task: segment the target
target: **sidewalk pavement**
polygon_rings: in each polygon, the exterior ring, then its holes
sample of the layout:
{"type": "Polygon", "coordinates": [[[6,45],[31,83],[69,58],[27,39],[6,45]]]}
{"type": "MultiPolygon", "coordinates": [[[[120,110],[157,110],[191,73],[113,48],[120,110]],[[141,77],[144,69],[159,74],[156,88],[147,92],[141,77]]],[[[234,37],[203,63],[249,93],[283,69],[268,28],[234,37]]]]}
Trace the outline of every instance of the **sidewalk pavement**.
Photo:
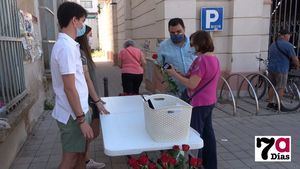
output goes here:
{"type": "MultiPolygon", "coordinates": [[[[218,161],[218,169],[300,169],[300,140],[299,136],[300,120],[300,113],[288,113],[278,115],[274,113],[270,115],[258,116],[245,115],[235,117],[223,112],[225,110],[228,112],[233,111],[227,106],[219,105],[214,110],[213,124],[217,141],[218,161]],[[262,135],[285,135],[292,136],[292,162],[271,162],[267,163],[258,162],[254,162],[254,136],[260,136],[262,135]]],[[[45,111],[34,128],[31,134],[18,154],[13,164],[10,169],[57,169],[62,156],[58,129],[55,121],[51,116],[51,111],[45,111]]],[[[103,77],[107,76],[109,80],[109,96],[118,95],[121,91],[120,71],[117,67],[113,67],[111,63],[97,63],[98,82],[103,95],[103,77]]],[[[102,134],[100,132],[100,136],[91,144],[91,157],[96,161],[106,163],[106,169],[127,169],[126,161],[126,157],[112,157],[106,156],[103,152],[102,134]]],[[[143,88],[141,92],[147,92],[143,88]]],[[[254,105],[247,105],[251,107],[254,105]]]]}

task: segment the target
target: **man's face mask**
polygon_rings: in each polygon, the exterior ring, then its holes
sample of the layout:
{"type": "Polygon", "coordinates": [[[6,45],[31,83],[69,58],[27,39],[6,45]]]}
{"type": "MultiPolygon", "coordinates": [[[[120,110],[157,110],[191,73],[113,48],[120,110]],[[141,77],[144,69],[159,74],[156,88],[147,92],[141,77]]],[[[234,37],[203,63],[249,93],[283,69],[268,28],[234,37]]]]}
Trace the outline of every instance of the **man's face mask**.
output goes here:
{"type": "Polygon", "coordinates": [[[171,39],[173,43],[177,44],[183,41],[185,36],[183,35],[185,34],[181,33],[179,34],[170,34],[171,39]]]}

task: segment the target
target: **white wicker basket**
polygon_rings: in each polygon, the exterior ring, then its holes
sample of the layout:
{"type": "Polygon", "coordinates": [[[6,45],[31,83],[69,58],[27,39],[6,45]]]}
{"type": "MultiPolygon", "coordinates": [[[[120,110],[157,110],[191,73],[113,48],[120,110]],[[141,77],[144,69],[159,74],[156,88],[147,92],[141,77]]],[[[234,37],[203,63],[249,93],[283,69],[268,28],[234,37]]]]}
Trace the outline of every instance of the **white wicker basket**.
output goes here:
{"type": "Polygon", "coordinates": [[[145,126],[148,133],[153,140],[157,142],[183,141],[187,140],[189,136],[190,120],[191,118],[192,106],[188,104],[182,100],[176,97],[170,95],[164,94],[156,94],[147,97],[147,99],[150,99],[155,109],[152,109],[149,107],[147,102],[144,102],[145,126]]]}

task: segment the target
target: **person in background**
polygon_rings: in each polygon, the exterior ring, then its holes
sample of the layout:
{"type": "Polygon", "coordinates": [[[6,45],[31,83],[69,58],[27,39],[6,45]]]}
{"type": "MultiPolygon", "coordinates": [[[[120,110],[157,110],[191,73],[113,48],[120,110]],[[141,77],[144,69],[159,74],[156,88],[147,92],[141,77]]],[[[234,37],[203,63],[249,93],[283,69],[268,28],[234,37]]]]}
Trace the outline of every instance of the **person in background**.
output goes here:
{"type": "Polygon", "coordinates": [[[77,3],[71,2],[64,2],[59,7],[57,13],[57,17],[61,30],[58,36],[58,38],[53,47],[51,55],[51,70],[52,82],[55,95],[55,105],[52,114],[53,118],[56,119],[61,136],[61,141],[63,153],[61,162],[59,165],[59,169],[86,169],[85,161],[86,147],[88,143],[94,136],[93,132],[90,126],[90,117],[88,101],[88,88],[85,79],[80,54],[79,45],[74,39],[82,34],[84,27],[84,23],[87,13],[85,9],[77,3]]]}
{"type": "MultiPolygon", "coordinates": [[[[190,66],[195,58],[195,51],[190,45],[190,43],[189,38],[186,37],[185,32],[185,26],[183,20],[180,18],[173,18],[169,21],[168,25],[168,29],[170,34],[170,38],[165,40],[164,41],[160,43],[160,45],[158,49],[158,56],[157,61],[162,67],[165,63],[172,64],[175,69],[183,75],[185,75],[190,67],[190,66]]],[[[179,89],[179,97],[184,97],[183,94],[185,95],[184,90],[185,92],[185,87],[175,79],[175,83],[176,83],[179,89]]]]}
{"type": "Polygon", "coordinates": [[[122,79],[123,93],[126,95],[135,95],[139,94],[139,88],[142,82],[143,78],[144,68],[146,64],[146,61],[142,51],[138,48],[135,47],[135,42],[132,40],[126,40],[123,46],[124,47],[120,52],[118,56],[118,64],[121,69],[122,75],[122,79]]]}
{"type": "Polygon", "coordinates": [[[89,26],[87,26],[87,33],[86,34],[88,41],[89,46],[92,52],[92,45],[93,41],[92,28],[89,26]]]}
{"type": "MultiPolygon", "coordinates": [[[[288,74],[290,63],[291,61],[297,70],[299,67],[299,61],[294,49],[294,47],[289,41],[291,35],[290,35],[289,31],[285,29],[281,29],[279,32],[279,36],[276,41],[272,43],[269,49],[268,66],[268,70],[269,74],[268,77],[274,86],[275,86],[279,96],[279,98],[282,98],[284,94],[284,90],[286,86],[287,82],[288,74]]],[[[273,104],[274,91],[270,89],[268,95],[268,100],[269,102],[267,106],[268,108],[277,109],[278,109],[278,105],[274,103],[273,104]]],[[[281,111],[287,111],[285,107],[281,106],[281,111]]]]}
{"type": "Polygon", "coordinates": [[[194,46],[195,50],[197,53],[197,58],[193,62],[186,76],[183,76],[174,69],[174,67],[166,70],[169,75],[175,78],[188,89],[188,95],[193,96],[190,103],[193,107],[192,112],[191,123],[191,127],[198,131],[203,140],[204,144],[203,149],[200,149],[198,153],[198,158],[203,159],[203,165],[205,169],[217,169],[217,160],[216,145],[216,141],[212,124],[212,112],[216,102],[217,102],[216,91],[217,93],[217,84],[220,77],[220,71],[219,60],[213,52],[214,48],[213,42],[208,32],[202,31],[198,31],[191,35],[191,46],[194,46]],[[197,93],[193,95],[196,91],[197,93]]]}
{"type": "MultiPolygon", "coordinates": [[[[90,35],[92,30],[89,26],[85,25],[85,31],[83,35],[76,38],[76,40],[80,45],[80,50],[83,67],[85,77],[88,88],[89,94],[89,105],[92,109],[92,119],[91,126],[93,130],[94,134],[94,140],[99,134],[99,124],[100,126],[99,114],[109,114],[109,113],[104,107],[104,103],[98,95],[95,89],[96,76],[95,69],[95,64],[92,59],[91,52],[91,48],[89,45],[89,39],[88,39],[90,35]]],[[[86,168],[89,169],[97,169],[104,168],[106,164],[96,162],[92,159],[90,159],[89,155],[89,151],[87,151],[86,156],[86,168]]],[[[89,145],[88,148],[89,150],[89,145]]]]}

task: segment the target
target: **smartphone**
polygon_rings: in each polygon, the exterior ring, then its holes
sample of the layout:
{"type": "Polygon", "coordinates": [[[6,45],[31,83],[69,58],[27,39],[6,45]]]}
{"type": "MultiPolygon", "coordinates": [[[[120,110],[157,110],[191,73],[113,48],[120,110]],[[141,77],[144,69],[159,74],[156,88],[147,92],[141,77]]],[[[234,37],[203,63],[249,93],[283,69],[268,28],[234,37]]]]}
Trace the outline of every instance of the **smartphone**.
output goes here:
{"type": "Polygon", "coordinates": [[[166,69],[171,69],[172,67],[170,64],[166,63],[163,65],[163,69],[165,70],[166,69]]]}

